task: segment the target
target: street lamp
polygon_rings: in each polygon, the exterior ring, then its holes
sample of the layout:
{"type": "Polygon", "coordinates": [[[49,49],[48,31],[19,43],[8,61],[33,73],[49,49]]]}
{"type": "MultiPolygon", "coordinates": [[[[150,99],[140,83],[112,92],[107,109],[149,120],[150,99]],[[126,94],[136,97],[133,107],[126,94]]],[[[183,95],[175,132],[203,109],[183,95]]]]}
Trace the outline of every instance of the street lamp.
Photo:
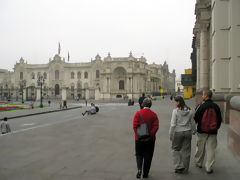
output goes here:
{"type": "Polygon", "coordinates": [[[38,78],[37,83],[38,81],[38,85],[40,85],[40,108],[43,108],[42,99],[43,99],[42,92],[42,85],[44,84],[45,80],[43,76],[41,74],[38,78]]]}
{"type": "Polygon", "coordinates": [[[23,89],[26,84],[26,80],[20,80],[20,84],[22,96],[22,105],[24,103],[23,94],[23,89]]]}

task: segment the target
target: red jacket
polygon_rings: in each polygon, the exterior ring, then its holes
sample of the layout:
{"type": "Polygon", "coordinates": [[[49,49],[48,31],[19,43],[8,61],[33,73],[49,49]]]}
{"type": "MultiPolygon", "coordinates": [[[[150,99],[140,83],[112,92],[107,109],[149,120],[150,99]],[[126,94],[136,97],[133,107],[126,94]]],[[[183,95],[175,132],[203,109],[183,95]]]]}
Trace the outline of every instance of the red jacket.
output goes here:
{"type": "MultiPolygon", "coordinates": [[[[155,140],[155,135],[159,127],[159,121],[157,116],[155,112],[152,111],[148,108],[143,108],[145,109],[140,109],[139,111],[142,116],[143,120],[146,122],[151,138],[151,140],[155,140]]],[[[136,134],[136,130],[137,128],[141,123],[139,115],[137,110],[133,118],[132,124],[133,122],[133,127],[135,138],[135,140],[139,140],[139,139],[136,134]]]]}

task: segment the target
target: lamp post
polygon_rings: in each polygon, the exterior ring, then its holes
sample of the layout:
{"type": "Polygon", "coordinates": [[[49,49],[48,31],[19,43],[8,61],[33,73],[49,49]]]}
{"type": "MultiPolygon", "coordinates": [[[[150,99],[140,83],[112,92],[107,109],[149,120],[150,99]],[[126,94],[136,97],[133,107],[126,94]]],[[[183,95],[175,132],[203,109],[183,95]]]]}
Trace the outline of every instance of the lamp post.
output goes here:
{"type": "Polygon", "coordinates": [[[43,76],[41,76],[43,75],[39,76],[37,81],[38,83],[39,86],[40,84],[40,108],[43,108],[42,99],[43,101],[42,90],[42,85],[44,84],[45,80],[43,76]]]}
{"type": "Polygon", "coordinates": [[[20,80],[20,85],[22,96],[22,105],[24,103],[23,94],[23,89],[26,84],[26,80],[20,80]]]}

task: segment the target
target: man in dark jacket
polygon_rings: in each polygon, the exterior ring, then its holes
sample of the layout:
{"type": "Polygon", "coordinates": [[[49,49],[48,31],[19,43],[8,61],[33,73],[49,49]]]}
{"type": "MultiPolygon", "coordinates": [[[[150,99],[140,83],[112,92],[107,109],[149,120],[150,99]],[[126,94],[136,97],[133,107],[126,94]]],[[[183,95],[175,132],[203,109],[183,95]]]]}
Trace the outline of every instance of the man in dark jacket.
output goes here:
{"type": "Polygon", "coordinates": [[[143,104],[143,100],[147,97],[145,97],[145,93],[143,93],[141,97],[140,97],[138,102],[139,102],[140,109],[143,109],[142,102],[143,104]]]}
{"type": "Polygon", "coordinates": [[[212,167],[215,160],[215,152],[217,145],[217,137],[218,129],[220,128],[222,120],[221,112],[219,106],[216,104],[211,100],[212,96],[212,91],[210,90],[204,90],[202,96],[203,102],[196,108],[196,112],[194,117],[195,121],[197,124],[197,148],[195,156],[196,164],[197,167],[202,168],[204,158],[206,152],[206,162],[205,167],[208,174],[212,173],[213,171],[212,167]]]}

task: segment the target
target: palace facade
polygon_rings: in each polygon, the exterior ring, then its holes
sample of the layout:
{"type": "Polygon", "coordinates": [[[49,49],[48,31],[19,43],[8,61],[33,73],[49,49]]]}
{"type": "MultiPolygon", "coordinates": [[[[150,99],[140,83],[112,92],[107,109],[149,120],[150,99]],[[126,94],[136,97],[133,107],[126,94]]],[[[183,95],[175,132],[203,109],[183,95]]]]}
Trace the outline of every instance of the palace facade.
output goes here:
{"type": "Polygon", "coordinates": [[[42,92],[43,98],[72,99],[93,99],[97,100],[101,99],[132,98],[137,99],[143,93],[154,95],[159,94],[160,90],[164,91],[164,93],[171,93],[175,92],[175,70],[169,73],[168,65],[165,61],[163,65],[159,64],[148,64],[146,59],[143,57],[135,58],[130,51],[129,57],[111,57],[110,53],[103,59],[98,55],[89,62],[81,63],[74,63],[66,62],[65,59],[57,54],[46,64],[29,64],[22,58],[15,64],[13,73],[5,70],[0,70],[0,90],[1,98],[16,99],[22,98],[25,100],[39,100],[41,96],[41,88],[42,92]]]}

